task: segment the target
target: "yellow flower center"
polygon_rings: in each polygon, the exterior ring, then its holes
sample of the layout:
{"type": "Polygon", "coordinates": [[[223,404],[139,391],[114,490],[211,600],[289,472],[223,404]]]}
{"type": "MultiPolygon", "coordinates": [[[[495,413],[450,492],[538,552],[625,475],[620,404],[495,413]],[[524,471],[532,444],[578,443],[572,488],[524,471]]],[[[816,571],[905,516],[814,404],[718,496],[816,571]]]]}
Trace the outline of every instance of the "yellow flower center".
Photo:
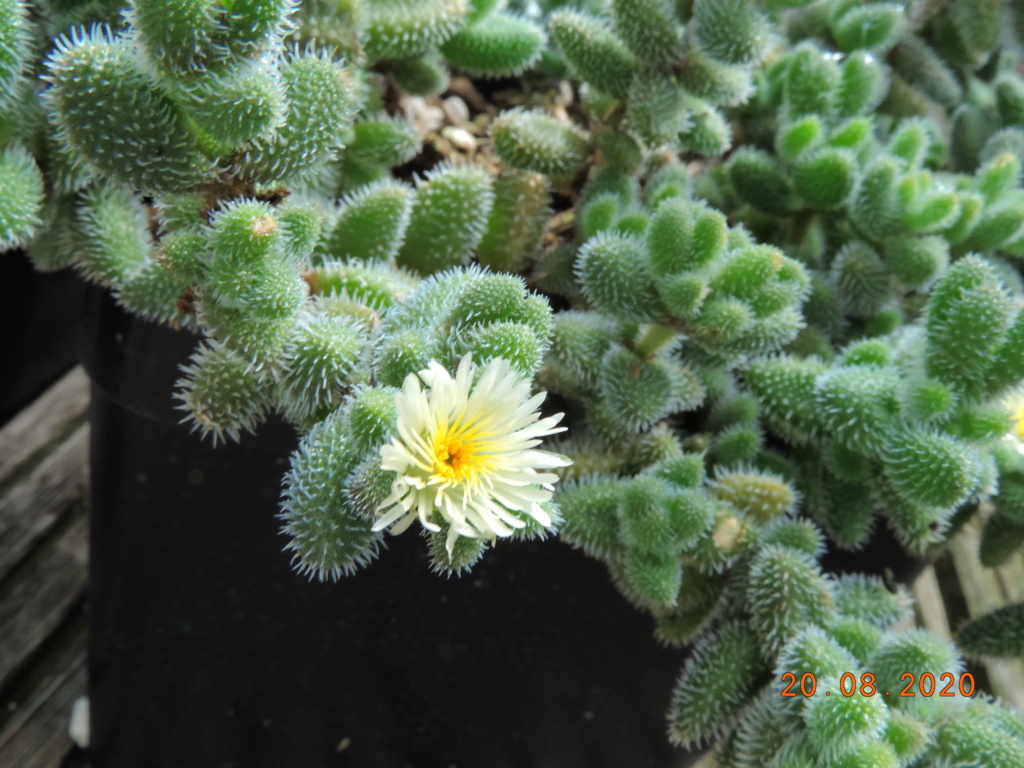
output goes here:
{"type": "Polygon", "coordinates": [[[1019,440],[1024,441],[1024,398],[1013,404],[1011,412],[1013,423],[1012,434],[1019,440]]]}
{"type": "Polygon", "coordinates": [[[469,429],[467,425],[456,424],[439,433],[433,445],[434,463],[434,473],[449,481],[459,483],[473,479],[489,465],[486,455],[482,453],[483,443],[478,429],[469,429]]]}
{"type": "Polygon", "coordinates": [[[436,472],[449,480],[460,481],[468,473],[473,462],[473,452],[471,447],[450,435],[445,435],[434,447],[436,472]]]}
{"type": "Polygon", "coordinates": [[[1024,444],[1024,392],[1018,391],[1002,399],[1001,403],[1007,410],[1012,422],[1011,429],[1009,435],[1024,444]]]}

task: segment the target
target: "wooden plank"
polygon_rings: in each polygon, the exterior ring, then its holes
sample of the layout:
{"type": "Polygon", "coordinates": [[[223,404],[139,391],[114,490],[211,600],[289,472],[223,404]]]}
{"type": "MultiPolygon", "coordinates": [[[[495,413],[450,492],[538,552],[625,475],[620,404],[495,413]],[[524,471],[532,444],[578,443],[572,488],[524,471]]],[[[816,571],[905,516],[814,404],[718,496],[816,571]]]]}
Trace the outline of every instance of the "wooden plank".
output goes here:
{"type": "Polygon", "coordinates": [[[950,638],[950,630],[945,606],[934,567],[929,565],[915,581],[912,587],[920,625],[941,637],[950,638]]]}
{"type": "Polygon", "coordinates": [[[19,691],[3,697],[0,702],[11,714],[0,729],[0,765],[16,768],[59,768],[73,746],[68,734],[68,726],[72,705],[77,698],[86,694],[87,688],[86,650],[87,646],[87,621],[83,613],[63,631],[61,638],[24,683],[19,691]]]}
{"type": "Polygon", "coordinates": [[[0,497],[0,582],[21,561],[63,514],[84,502],[87,490],[88,425],[80,425],[65,442],[60,444],[41,462],[0,497]]]}
{"type": "Polygon", "coordinates": [[[84,418],[89,405],[89,384],[87,375],[81,367],[76,367],[10,421],[0,432],[0,485],[10,482],[14,474],[49,444],[56,441],[84,418]]]}
{"type": "Polygon", "coordinates": [[[1016,554],[1010,557],[1008,561],[998,568],[996,572],[1002,587],[1005,603],[1010,603],[1024,601],[1024,555],[1019,549],[1016,554]]]}
{"type": "MultiPolygon", "coordinates": [[[[971,618],[976,618],[1000,607],[1005,604],[1004,590],[999,576],[994,569],[985,568],[980,562],[978,555],[980,532],[980,523],[976,519],[967,524],[951,542],[950,547],[958,577],[971,618]]],[[[1024,711],[1024,661],[1017,659],[1005,659],[986,657],[983,662],[990,679],[992,693],[1010,703],[1020,711],[1024,711]]]]}
{"type": "Polygon", "coordinates": [[[31,556],[17,567],[0,587],[0,691],[4,690],[13,678],[36,653],[42,644],[84,598],[87,570],[87,514],[82,509],[72,515],[66,516],[34,551],[31,556]]]}

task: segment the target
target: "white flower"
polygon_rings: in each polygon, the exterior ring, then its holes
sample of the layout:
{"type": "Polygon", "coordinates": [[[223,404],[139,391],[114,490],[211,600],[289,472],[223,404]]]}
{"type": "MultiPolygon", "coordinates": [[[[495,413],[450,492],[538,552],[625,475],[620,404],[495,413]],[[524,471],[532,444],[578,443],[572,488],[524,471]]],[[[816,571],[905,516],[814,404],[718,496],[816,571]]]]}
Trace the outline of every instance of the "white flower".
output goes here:
{"type": "Polygon", "coordinates": [[[506,360],[494,359],[484,368],[474,386],[475,373],[470,355],[461,361],[454,379],[442,365],[432,361],[427,369],[408,376],[396,398],[397,424],[392,441],[381,447],[381,467],[398,473],[388,497],[380,504],[374,531],[390,527],[393,534],[403,532],[417,517],[426,529],[439,533],[441,520],[450,526],[445,546],[450,555],[458,536],[489,539],[506,536],[525,526],[525,515],[548,528],[552,521],[541,505],[552,497],[557,475],[547,470],[573,463],[566,457],[535,449],[543,437],[565,430],[556,426],[563,414],[537,420],[544,393],[530,397],[530,381],[519,378],[506,360]]]}

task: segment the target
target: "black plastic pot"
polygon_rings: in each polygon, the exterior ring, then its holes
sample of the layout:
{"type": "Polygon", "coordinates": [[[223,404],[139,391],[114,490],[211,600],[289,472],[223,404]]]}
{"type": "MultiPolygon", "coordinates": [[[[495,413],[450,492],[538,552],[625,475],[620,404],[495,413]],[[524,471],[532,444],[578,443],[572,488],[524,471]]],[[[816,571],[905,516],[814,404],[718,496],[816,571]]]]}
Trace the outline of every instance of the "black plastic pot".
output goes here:
{"type": "Polygon", "coordinates": [[[630,608],[612,587],[604,567],[559,542],[501,543],[466,577],[447,579],[429,573],[423,540],[411,530],[391,540],[378,562],[336,584],[311,582],[292,571],[276,518],[280,478],[298,437],[282,423],[265,424],[257,437],[214,449],[178,423],[171,405],[171,385],[196,338],[128,318],[106,298],[94,293],[86,366],[93,378],[90,609],[91,764],[93,768],[183,768],[356,766],[362,768],[410,766],[608,768],[685,765],[685,756],[667,744],[665,716],[682,655],[657,646],[649,617],[630,608]]]}
{"type": "Polygon", "coordinates": [[[48,274],[37,272],[22,251],[0,253],[0,282],[5,294],[0,306],[0,327],[7,329],[0,336],[0,360],[4,361],[5,375],[0,386],[0,425],[5,423],[76,363],[76,341],[80,325],[80,315],[85,286],[81,279],[70,271],[48,274]]]}

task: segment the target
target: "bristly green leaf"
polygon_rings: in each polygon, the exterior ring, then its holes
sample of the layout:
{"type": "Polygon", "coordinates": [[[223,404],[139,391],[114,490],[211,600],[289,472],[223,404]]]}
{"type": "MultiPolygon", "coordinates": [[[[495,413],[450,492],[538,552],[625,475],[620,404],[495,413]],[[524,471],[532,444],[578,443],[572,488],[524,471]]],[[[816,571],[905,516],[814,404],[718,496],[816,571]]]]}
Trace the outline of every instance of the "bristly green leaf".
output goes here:
{"type": "Polygon", "coordinates": [[[795,508],[798,497],[792,486],[781,478],[770,473],[743,469],[734,469],[717,473],[713,481],[708,484],[709,491],[717,498],[727,502],[751,519],[763,525],[775,521],[792,512],[795,508]]]}
{"type": "Polygon", "coordinates": [[[612,315],[635,320],[657,321],[661,316],[660,304],[651,278],[647,271],[641,242],[636,238],[602,233],[588,240],[580,250],[576,270],[585,294],[596,307],[612,315]]]}
{"type": "Polygon", "coordinates": [[[957,638],[960,645],[967,654],[977,656],[1012,657],[1024,656],[1024,603],[1018,602],[995,610],[971,621],[959,630],[957,638]]]}
{"type": "Polygon", "coordinates": [[[618,345],[613,345],[602,359],[598,374],[598,387],[610,418],[630,432],[640,431],[675,411],[684,409],[686,403],[680,401],[676,391],[678,372],[671,361],[659,358],[645,360],[618,345]]]}
{"type": "Polygon", "coordinates": [[[815,679],[838,678],[841,674],[857,669],[857,659],[836,638],[818,626],[808,625],[797,632],[783,647],[776,657],[774,675],[771,686],[774,695],[779,697],[785,685],[784,673],[793,673],[799,679],[806,674],[814,675],[815,679]]]}
{"type": "Polygon", "coordinates": [[[15,83],[25,68],[30,52],[30,43],[31,31],[27,13],[29,5],[21,0],[0,0],[0,108],[6,107],[16,93],[15,83]]]}
{"type": "Polygon", "coordinates": [[[406,120],[382,116],[376,118],[358,120],[352,127],[352,137],[345,146],[344,156],[364,162],[388,166],[401,165],[411,160],[420,151],[420,139],[415,127],[406,120]]]}
{"type": "Polygon", "coordinates": [[[407,59],[420,56],[449,39],[462,26],[469,11],[467,0],[377,0],[373,2],[360,4],[364,13],[363,24],[363,47],[370,61],[374,62],[384,59],[407,59]]]}
{"type": "Polygon", "coordinates": [[[769,28],[767,21],[756,6],[744,0],[703,0],[694,4],[689,30],[693,32],[709,55],[719,61],[732,64],[748,64],[759,59],[767,43],[769,28]]]}
{"type": "Polygon", "coordinates": [[[837,366],[818,378],[815,385],[815,399],[828,432],[850,449],[870,455],[885,445],[893,418],[899,411],[898,393],[899,377],[894,368],[878,368],[872,365],[837,366]]]}
{"type": "Polygon", "coordinates": [[[450,553],[446,545],[449,529],[448,524],[443,524],[440,531],[434,532],[424,531],[428,539],[428,548],[431,570],[438,574],[459,576],[470,571],[472,567],[481,559],[488,546],[487,540],[462,536],[458,537],[450,553]]]}
{"type": "Polygon", "coordinates": [[[818,360],[779,356],[757,361],[748,366],[743,372],[746,383],[758,398],[770,429],[786,439],[797,444],[806,443],[822,431],[824,426],[820,411],[814,399],[816,378],[828,368],[818,360]]]}
{"type": "Polygon", "coordinates": [[[281,68],[288,104],[282,125],[269,139],[254,142],[239,161],[240,172],[247,179],[262,182],[293,182],[307,177],[332,158],[343,145],[344,134],[351,125],[359,105],[355,71],[340,61],[335,61],[326,53],[318,54],[310,50],[304,53],[294,52],[282,61],[281,68]]]}
{"type": "Polygon", "coordinates": [[[383,180],[361,188],[342,199],[338,216],[333,229],[323,245],[324,250],[335,260],[342,261],[350,259],[388,262],[397,254],[404,240],[410,217],[414,195],[410,187],[398,181],[383,180]]]}
{"type": "Polygon", "coordinates": [[[956,77],[936,52],[917,36],[907,35],[894,47],[890,60],[896,72],[912,86],[920,90],[927,97],[950,109],[956,106],[963,99],[963,91],[956,77]]]}
{"type": "Polygon", "coordinates": [[[351,387],[353,379],[360,374],[355,368],[363,358],[366,344],[366,331],[350,318],[333,317],[327,311],[314,311],[299,318],[284,351],[279,389],[284,412],[291,419],[299,424],[325,416],[341,404],[343,397],[351,387]]]}
{"type": "Polygon", "coordinates": [[[832,148],[825,148],[798,162],[793,175],[796,192],[814,207],[825,210],[833,209],[842,205],[849,196],[855,184],[857,168],[853,154],[847,150],[832,148]]]}
{"type": "Polygon", "coordinates": [[[674,743],[685,746],[709,741],[723,732],[731,725],[733,719],[762,681],[767,671],[759,650],[756,634],[744,623],[732,622],[722,626],[715,632],[704,636],[696,645],[676,685],[669,714],[669,737],[674,743]]]}
{"type": "Polygon", "coordinates": [[[498,12],[464,28],[446,41],[440,48],[449,63],[471,75],[485,77],[504,77],[520,74],[536,63],[540,57],[546,41],[543,30],[527,19],[510,13],[498,12]]]}
{"type": "Polygon", "coordinates": [[[182,87],[177,96],[181,108],[209,137],[209,141],[231,149],[237,148],[256,138],[269,138],[270,133],[279,127],[284,119],[286,108],[284,83],[275,63],[264,59],[254,61],[242,61],[224,69],[205,72],[181,80],[182,87]]]}
{"type": "Polygon", "coordinates": [[[936,761],[944,765],[984,766],[984,768],[1022,768],[1024,764],[1024,739],[1016,738],[999,728],[987,718],[976,713],[973,717],[946,718],[939,726],[930,751],[935,754],[936,761]]]}
{"type": "Polygon", "coordinates": [[[497,271],[520,272],[538,252],[550,212],[550,200],[549,183],[544,175],[528,171],[517,171],[503,174],[494,180],[494,202],[484,235],[476,249],[480,263],[497,271]]]}
{"type": "Polygon", "coordinates": [[[894,3],[876,3],[869,6],[854,7],[842,14],[834,23],[832,28],[834,37],[842,50],[849,51],[860,49],[872,50],[878,55],[882,55],[901,38],[907,25],[907,20],[904,8],[894,3]]]}
{"type": "Polygon", "coordinates": [[[160,89],[154,78],[140,68],[131,44],[103,29],[95,29],[88,34],[74,33],[71,39],[61,38],[47,61],[47,79],[51,85],[44,95],[47,110],[61,140],[75,155],[84,159],[98,170],[133,186],[152,191],[180,189],[197,184],[213,173],[214,165],[200,150],[178,109],[160,89]],[[119,109],[109,109],[114,103],[119,109]]]}
{"type": "Polygon", "coordinates": [[[958,653],[951,642],[922,629],[913,629],[905,632],[889,635],[875,652],[865,667],[873,673],[878,691],[889,691],[888,704],[904,709],[910,709],[924,705],[941,707],[946,705],[946,701],[919,697],[912,698],[900,696],[896,693],[907,687],[906,674],[910,670],[916,677],[927,671],[938,679],[948,671],[955,679],[963,667],[958,653]]]}
{"type": "Polygon", "coordinates": [[[977,396],[983,390],[985,374],[993,352],[1013,318],[1011,301],[991,264],[979,257],[968,256],[955,263],[934,288],[926,312],[927,337],[926,361],[929,374],[967,396],[977,396]]]}
{"type": "Polygon", "coordinates": [[[22,147],[12,146],[0,150],[0,188],[4,189],[0,200],[0,253],[24,245],[34,234],[40,224],[44,198],[44,182],[42,174],[34,159],[22,147]]]}
{"type": "Polygon", "coordinates": [[[745,599],[751,618],[751,626],[755,629],[762,648],[766,655],[775,654],[806,625],[823,625],[830,621],[836,613],[833,584],[821,572],[812,558],[802,552],[778,545],[769,545],[762,548],[752,561],[747,579],[745,599]]]}
{"type": "Polygon", "coordinates": [[[897,188],[903,164],[900,159],[883,155],[871,164],[864,172],[854,199],[851,204],[851,220],[865,235],[873,240],[878,240],[893,233],[897,228],[899,213],[897,188]]]}
{"type": "Polygon", "coordinates": [[[214,445],[227,438],[238,441],[242,430],[252,433],[265,418],[270,402],[269,392],[266,383],[249,365],[247,361],[218,343],[202,345],[182,370],[183,375],[178,384],[179,409],[187,413],[183,420],[191,424],[193,431],[199,431],[203,437],[212,436],[214,445]]]}
{"type": "Polygon", "coordinates": [[[440,58],[433,55],[405,58],[390,61],[387,65],[387,71],[398,87],[413,95],[428,96],[439,94],[447,88],[450,80],[448,71],[440,58]]]}
{"type": "Polygon", "coordinates": [[[652,65],[656,65],[672,61],[679,53],[681,38],[681,28],[677,20],[673,9],[667,0],[612,0],[611,11],[615,30],[630,50],[639,60],[652,65]]]}
{"type": "Polygon", "coordinates": [[[371,531],[374,518],[356,511],[346,493],[338,491],[347,488],[349,476],[362,458],[362,453],[354,450],[350,442],[348,423],[343,410],[338,410],[310,430],[291,457],[291,467],[284,480],[281,518],[285,524],[281,530],[292,538],[286,548],[294,552],[294,565],[300,572],[325,580],[337,580],[343,574],[347,575],[376,558],[383,534],[371,531]]]}
{"type": "Polygon", "coordinates": [[[774,158],[764,151],[751,148],[744,148],[735,153],[731,158],[728,168],[730,182],[740,198],[768,214],[778,216],[786,215],[790,207],[792,194],[790,181],[783,174],[774,158]]]}
{"type": "Polygon", "coordinates": [[[503,113],[491,125],[491,133],[496,151],[509,166],[557,177],[580,170],[587,158],[588,150],[587,143],[581,131],[563,124],[553,117],[538,111],[525,111],[516,109],[503,113]]]}
{"type": "Polygon", "coordinates": [[[690,97],[686,101],[690,126],[680,131],[679,140],[683,147],[706,157],[718,156],[729,150],[732,145],[732,126],[721,111],[706,101],[695,97],[690,97]]]}
{"type": "Polygon", "coordinates": [[[145,210],[140,199],[125,187],[115,184],[101,184],[93,187],[83,196],[77,214],[80,248],[77,265],[87,279],[109,287],[120,287],[144,268],[152,244],[145,210]]]}
{"type": "Polygon", "coordinates": [[[785,76],[784,90],[787,113],[793,118],[809,114],[829,115],[833,109],[839,86],[842,80],[842,71],[837,63],[821,51],[809,45],[805,45],[794,52],[790,58],[785,76]]]}
{"type": "Polygon", "coordinates": [[[620,538],[618,509],[628,481],[593,477],[577,482],[569,482],[561,486],[557,498],[564,520],[559,536],[574,546],[580,548],[590,556],[602,559],[607,558],[620,551],[622,547],[620,538]]]}
{"type": "Polygon", "coordinates": [[[854,51],[847,55],[843,65],[841,77],[836,96],[836,106],[840,114],[846,116],[862,115],[875,109],[888,93],[891,77],[888,68],[875,57],[866,52],[854,51]]]}
{"type": "Polygon", "coordinates": [[[433,274],[465,263],[483,236],[487,220],[493,204],[493,193],[490,177],[483,169],[471,166],[460,167],[444,165],[429,172],[418,184],[405,240],[397,255],[398,264],[424,275],[433,274]]]}
{"type": "Polygon", "coordinates": [[[678,85],[657,74],[652,75],[638,74],[632,83],[626,118],[624,125],[638,136],[647,146],[656,147],[675,141],[679,133],[689,127],[689,118],[686,107],[686,92],[678,85]]]}
{"type": "MultiPolygon", "coordinates": [[[[852,695],[813,696],[808,701],[802,715],[811,741],[823,758],[831,758],[830,764],[861,766],[865,762],[849,760],[849,753],[867,746],[882,735],[888,722],[889,710],[884,697],[874,694],[866,694],[855,686],[852,695]]],[[[839,677],[818,679],[818,686],[827,690],[835,685],[838,689],[839,677]]],[[[884,745],[881,749],[891,751],[891,747],[884,745]]],[[[868,763],[872,765],[884,765],[884,763],[868,763]]],[[[828,692],[840,693],[834,689],[828,692]]]]}
{"type": "Polygon", "coordinates": [[[615,98],[627,98],[635,64],[634,58],[623,44],[600,19],[587,14],[567,11],[561,11],[551,15],[550,26],[551,34],[580,78],[615,98]]]}
{"type": "Polygon", "coordinates": [[[128,18],[141,32],[140,37],[150,58],[162,69],[175,74],[180,74],[215,66],[244,57],[255,58],[286,31],[288,24],[287,18],[297,8],[296,0],[236,0],[229,4],[212,3],[208,0],[133,0],[128,18]]]}
{"type": "Polygon", "coordinates": [[[913,238],[895,238],[886,242],[885,259],[894,276],[910,289],[927,290],[941,277],[950,261],[948,242],[944,238],[936,236],[913,238]]]}
{"type": "Polygon", "coordinates": [[[780,158],[787,162],[794,162],[807,150],[817,146],[823,139],[824,128],[821,118],[816,115],[807,115],[785,126],[781,127],[777,134],[776,141],[776,151],[780,158]]]}
{"type": "Polygon", "coordinates": [[[838,301],[845,314],[857,317],[867,317],[878,311],[890,296],[890,279],[888,269],[876,251],[864,242],[852,240],[840,249],[835,258],[830,269],[829,277],[836,289],[838,301]]]}
{"type": "Polygon", "coordinates": [[[746,65],[725,63],[716,59],[696,42],[691,41],[686,54],[679,68],[679,83],[694,96],[718,106],[735,106],[745,103],[753,93],[754,86],[750,67],[746,65]]]}
{"type": "Polygon", "coordinates": [[[836,580],[836,606],[838,611],[846,617],[866,621],[881,630],[890,630],[910,617],[912,599],[902,587],[891,592],[881,578],[859,574],[844,574],[836,580]]]}

